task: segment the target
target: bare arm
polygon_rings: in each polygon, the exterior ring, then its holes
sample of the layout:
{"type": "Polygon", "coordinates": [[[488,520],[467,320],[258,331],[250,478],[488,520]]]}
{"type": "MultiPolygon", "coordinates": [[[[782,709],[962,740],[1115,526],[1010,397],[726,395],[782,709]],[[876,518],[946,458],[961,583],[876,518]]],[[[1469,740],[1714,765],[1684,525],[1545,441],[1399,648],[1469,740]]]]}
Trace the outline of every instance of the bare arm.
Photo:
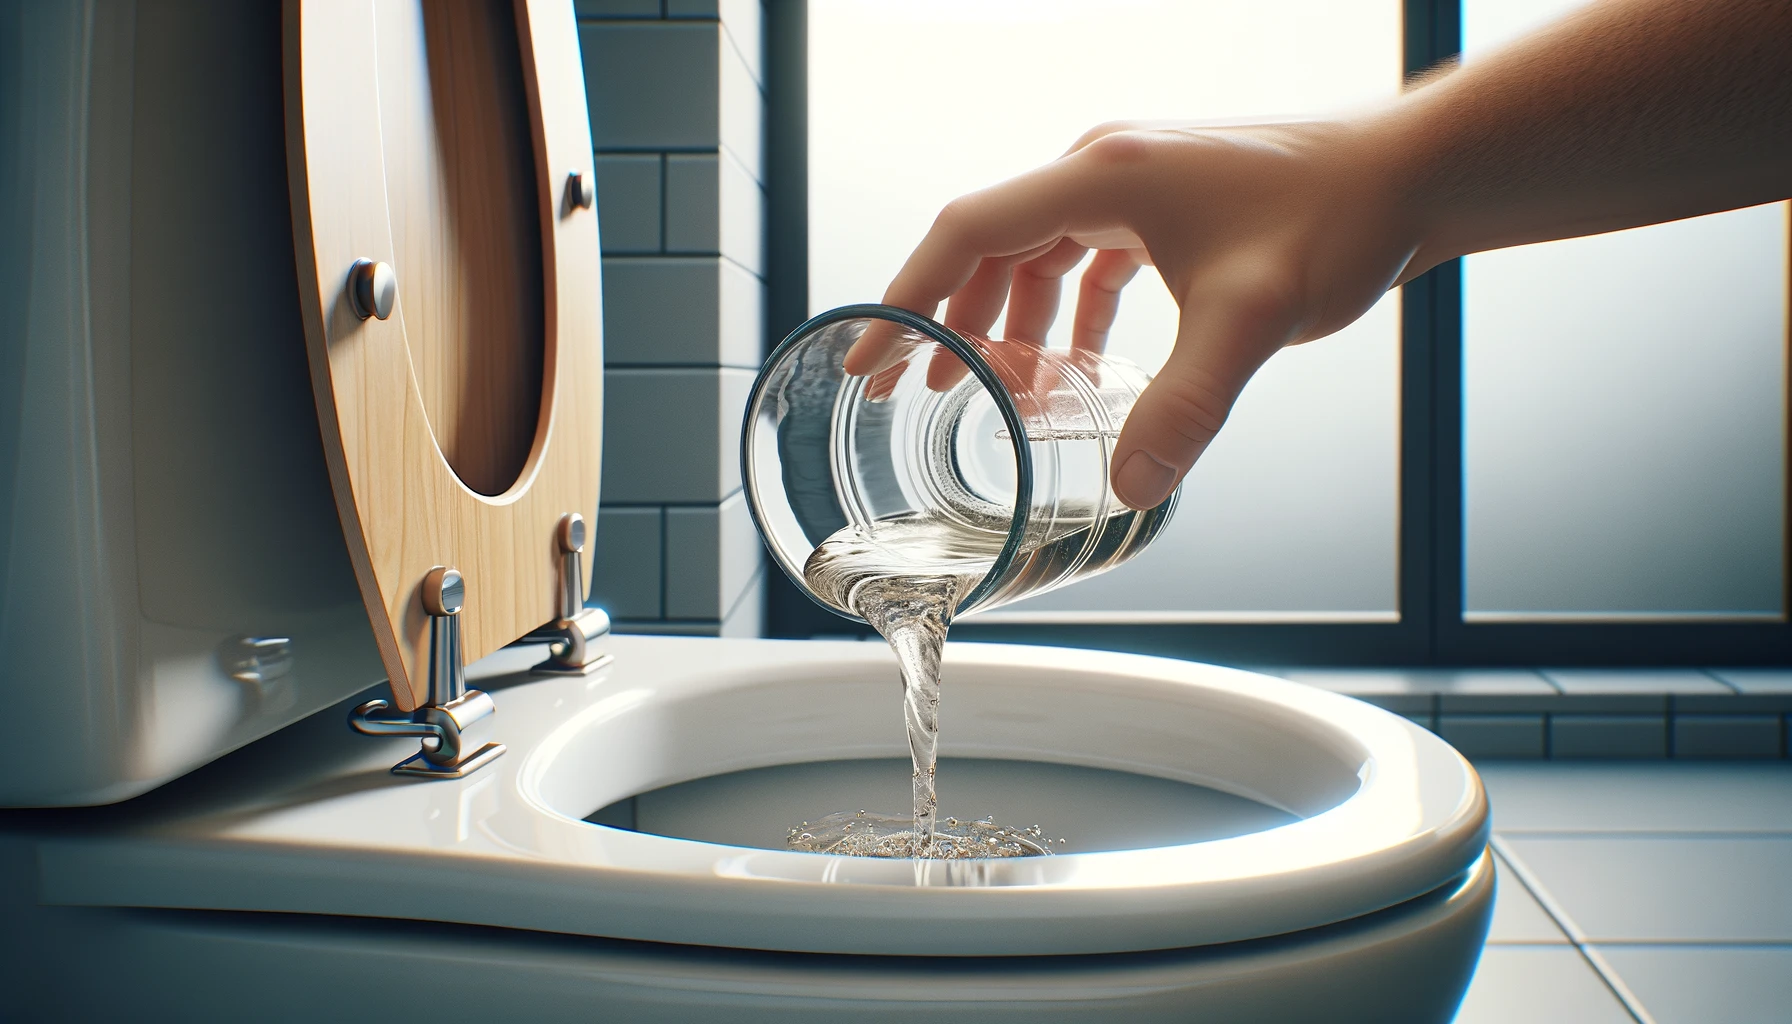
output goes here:
{"type": "MultiPolygon", "coordinates": [[[[1099,250],[1082,279],[1072,344],[1104,346],[1124,286],[1140,265],[1155,265],[1182,310],[1175,350],[1128,420],[1115,452],[1115,492],[1130,505],[1147,508],[1163,498],[1211,442],[1250,376],[1278,349],[1330,335],[1356,319],[1388,289],[1447,259],[1485,249],[1605,231],[1761,203],[1792,196],[1792,1],[1607,0],[1375,110],[1333,121],[1223,128],[1102,125],[1052,164],[950,203],[890,286],[884,301],[932,315],[943,300],[947,325],[986,333],[1007,303],[1006,337],[1038,345],[1057,312],[1062,279],[1089,248],[1099,250]]],[[[847,357],[850,372],[870,373],[894,364],[901,354],[870,333],[847,357]]]]}
{"type": "Polygon", "coordinates": [[[1413,264],[1421,269],[1469,252],[1638,226],[1778,200],[1792,194],[1792,3],[1715,0],[1610,0],[1590,7],[1411,93],[1382,116],[1368,119],[1389,151],[1405,154],[1403,173],[1425,237],[1413,264]]]}

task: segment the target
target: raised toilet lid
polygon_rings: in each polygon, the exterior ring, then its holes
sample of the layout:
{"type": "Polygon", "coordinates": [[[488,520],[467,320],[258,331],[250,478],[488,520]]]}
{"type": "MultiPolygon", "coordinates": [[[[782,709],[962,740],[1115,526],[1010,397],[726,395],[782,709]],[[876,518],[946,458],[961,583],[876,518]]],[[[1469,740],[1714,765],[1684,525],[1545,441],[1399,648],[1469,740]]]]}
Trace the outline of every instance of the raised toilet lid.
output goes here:
{"type": "Polygon", "coordinates": [[[289,173],[301,303],[325,453],[350,554],[398,706],[407,712],[427,699],[427,619],[416,592],[425,574],[438,564],[459,568],[468,586],[461,638],[469,662],[497,649],[558,615],[555,525],[569,511],[594,517],[599,488],[602,372],[596,208],[575,203],[569,175],[592,182],[593,158],[576,26],[566,0],[517,0],[508,4],[287,0],[284,36],[289,173]],[[385,265],[397,284],[387,319],[357,315],[350,274],[359,259],[385,265]]]}
{"type": "Polygon", "coordinates": [[[615,637],[615,664],[592,677],[527,681],[535,651],[507,650],[477,667],[478,684],[494,694],[510,754],[464,780],[414,782],[385,771],[405,743],[353,736],[327,711],[147,796],[84,835],[48,841],[40,851],[40,899],[48,903],[250,910],[421,919],[718,947],[899,955],[1081,954],[1206,945],[1295,932],[1371,914],[1485,871],[1488,807],[1476,772],[1445,742],[1403,718],[1337,694],[1231,669],[1116,653],[949,643],[945,661],[942,754],[1080,764],[1208,785],[1294,812],[1301,820],[1247,834],[1185,845],[997,861],[926,862],[871,860],[704,843],[606,828],[579,820],[615,800],[682,781],[775,764],[903,754],[894,660],[881,643],[615,637]]]}

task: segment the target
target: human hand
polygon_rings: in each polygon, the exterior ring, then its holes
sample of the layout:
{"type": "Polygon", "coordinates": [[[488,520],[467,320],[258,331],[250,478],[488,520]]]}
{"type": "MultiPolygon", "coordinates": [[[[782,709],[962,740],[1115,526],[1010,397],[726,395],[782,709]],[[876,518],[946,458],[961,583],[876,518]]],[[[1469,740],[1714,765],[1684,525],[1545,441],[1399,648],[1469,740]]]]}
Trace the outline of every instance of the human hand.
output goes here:
{"type": "MultiPolygon", "coordinates": [[[[1393,166],[1361,126],[1315,123],[1220,127],[1160,127],[1116,123],[1095,128],[1055,162],[948,204],[885,293],[884,302],[932,316],[941,301],[948,301],[944,323],[955,330],[985,335],[1007,303],[1003,334],[1008,341],[1040,346],[1057,313],[1063,277],[1096,250],[1082,276],[1072,330],[1072,348],[1099,351],[1105,346],[1123,288],[1143,265],[1155,266],[1181,309],[1174,352],[1127,419],[1114,451],[1112,481],[1116,495],[1131,508],[1147,509],[1163,501],[1213,439],[1251,375],[1278,349],[1334,333],[1363,314],[1387,289],[1426,268],[1412,266],[1420,231],[1405,206],[1393,166]]],[[[909,355],[893,330],[871,330],[846,354],[846,372],[873,376],[868,395],[893,385],[909,355]]],[[[937,349],[928,368],[928,386],[943,391],[962,377],[965,368],[950,353],[937,349]]]]}

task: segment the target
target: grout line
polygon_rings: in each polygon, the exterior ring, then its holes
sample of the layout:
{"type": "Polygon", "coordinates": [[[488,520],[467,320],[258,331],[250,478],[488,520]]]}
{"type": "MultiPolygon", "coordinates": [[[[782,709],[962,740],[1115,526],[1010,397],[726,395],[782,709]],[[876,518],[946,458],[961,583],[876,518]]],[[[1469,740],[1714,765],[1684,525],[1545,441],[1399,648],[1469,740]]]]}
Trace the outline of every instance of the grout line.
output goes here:
{"type": "Polygon", "coordinates": [[[1581,945],[1586,939],[1566,911],[1544,890],[1540,882],[1534,875],[1507,846],[1499,834],[1490,837],[1490,844],[1504,865],[1537,902],[1572,944],[1581,945]]]}
{"type": "Polygon", "coordinates": [[[1582,945],[1576,945],[1582,956],[1625,1008],[1640,1024],[1657,1024],[1654,1018],[1597,949],[1582,945]]]}
{"type": "Polygon", "coordinates": [[[1499,835],[1490,838],[1490,843],[1506,866],[1571,942],[1583,959],[1638,1024],[1658,1024],[1640,1001],[1599,953],[1588,945],[1587,938],[1563,907],[1549,894],[1540,881],[1507,846],[1499,835]]]}

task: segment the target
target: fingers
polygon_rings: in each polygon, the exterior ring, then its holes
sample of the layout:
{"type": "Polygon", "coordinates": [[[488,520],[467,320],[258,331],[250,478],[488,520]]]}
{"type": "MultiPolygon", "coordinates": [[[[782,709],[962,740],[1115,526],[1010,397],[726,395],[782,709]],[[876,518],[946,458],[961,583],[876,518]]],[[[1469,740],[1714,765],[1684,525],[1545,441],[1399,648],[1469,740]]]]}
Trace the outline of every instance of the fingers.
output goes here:
{"type": "MultiPolygon", "coordinates": [[[[1129,235],[1117,218],[1116,205],[1127,192],[1111,179],[1120,166],[1112,161],[1091,160],[1081,148],[1072,155],[948,204],[887,289],[883,302],[930,316],[950,297],[947,324],[977,333],[987,332],[1012,288],[1014,268],[1041,257],[1068,258],[1071,251],[1055,252],[1061,241],[1074,232],[1085,239],[1117,231],[1129,235]]],[[[854,376],[878,372],[906,358],[898,329],[874,323],[845,356],[845,370],[854,376]]],[[[1037,300],[1026,297],[1019,326],[1038,333],[1037,300]]],[[[1029,297],[1033,292],[1031,281],[1022,290],[1029,297]]]]}
{"type": "Polygon", "coordinates": [[[885,401],[892,395],[899,380],[908,367],[909,363],[905,360],[883,369],[871,375],[865,386],[864,395],[867,401],[878,402],[885,401]]]}
{"type": "Polygon", "coordinates": [[[1008,297],[1008,306],[1003,333],[1005,340],[1043,346],[1059,307],[1063,276],[1080,263],[1088,249],[1070,239],[1061,239],[1045,253],[1015,267],[1008,297]]]}
{"type": "Polygon", "coordinates": [[[1100,353],[1105,349],[1112,326],[1116,318],[1121,292],[1137,273],[1141,265],[1138,255],[1130,250],[1100,250],[1082,275],[1072,334],[1072,349],[1100,353]]]}
{"type": "Polygon", "coordinates": [[[1243,387],[1267,358],[1291,339],[1292,323],[1286,307],[1270,303],[1184,301],[1176,348],[1160,373],[1138,399],[1125,422],[1114,452],[1112,482],[1117,497],[1129,507],[1142,510],[1159,505],[1193,466],[1223,424],[1243,387]]]}

